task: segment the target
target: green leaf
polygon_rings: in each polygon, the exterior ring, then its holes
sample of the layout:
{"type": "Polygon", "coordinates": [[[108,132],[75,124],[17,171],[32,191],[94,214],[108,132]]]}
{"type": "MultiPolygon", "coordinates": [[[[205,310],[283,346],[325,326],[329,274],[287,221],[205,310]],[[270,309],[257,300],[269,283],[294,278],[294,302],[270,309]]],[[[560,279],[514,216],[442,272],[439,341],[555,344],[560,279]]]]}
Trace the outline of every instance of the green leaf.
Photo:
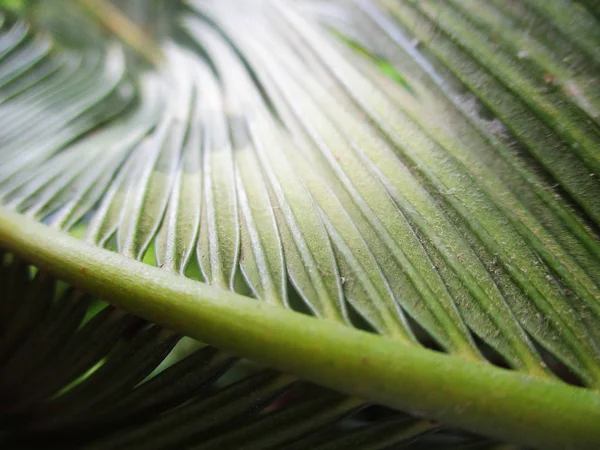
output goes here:
{"type": "MultiPolygon", "coordinates": [[[[113,36],[100,33],[79,2],[65,4],[64,15],[40,6],[28,9],[28,21],[0,13],[0,264],[0,282],[9,295],[0,301],[2,343],[0,347],[0,411],[3,436],[14,446],[40,443],[97,448],[384,448],[436,429],[441,441],[493,448],[492,438],[538,448],[597,448],[600,374],[600,186],[597,176],[600,151],[597,11],[589,1],[404,1],[370,0],[279,3],[271,0],[175,2],[168,8],[134,2],[123,7],[148,29],[134,29],[117,6],[94,0],[98,23],[111,30],[119,23],[128,24],[113,36]],[[255,374],[236,358],[247,358],[272,368],[255,374]],[[130,57],[126,44],[152,62],[148,67],[130,57]],[[213,345],[187,355],[184,346],[205,347],[182,334],[213,345]],[[484,436],[472,442],[453,427],[484,436]],[[100,311],[98,297],[115,304],[100,311]],[[410,414],[384,412],[381,404],[410,414]],[[381,418],[367,419],[374,409],[381,418]]],[[[435,448],[426,435],[421,446],[435,448]]]]}

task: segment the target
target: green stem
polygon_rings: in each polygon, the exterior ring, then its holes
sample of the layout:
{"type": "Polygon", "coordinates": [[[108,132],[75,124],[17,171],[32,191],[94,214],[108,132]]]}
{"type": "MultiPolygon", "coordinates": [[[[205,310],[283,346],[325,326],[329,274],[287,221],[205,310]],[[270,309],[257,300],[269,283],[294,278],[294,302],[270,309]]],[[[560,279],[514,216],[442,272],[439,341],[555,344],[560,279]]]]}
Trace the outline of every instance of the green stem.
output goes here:
{"type": "Polygon", "coordinates": [[[529,446],[547,449],[600,449],[600,393],[590,390],[569,386],[560,382],[534,378],[523,374],[469,361],[424,349],[405,346],[386,338],[276,307],[176,275],[93,246],[0,207],[0,245],[57,277],[100,297],[109,299],[117,305],[142,317],[218,347],[342,392],[478,433],[529,446]]]}

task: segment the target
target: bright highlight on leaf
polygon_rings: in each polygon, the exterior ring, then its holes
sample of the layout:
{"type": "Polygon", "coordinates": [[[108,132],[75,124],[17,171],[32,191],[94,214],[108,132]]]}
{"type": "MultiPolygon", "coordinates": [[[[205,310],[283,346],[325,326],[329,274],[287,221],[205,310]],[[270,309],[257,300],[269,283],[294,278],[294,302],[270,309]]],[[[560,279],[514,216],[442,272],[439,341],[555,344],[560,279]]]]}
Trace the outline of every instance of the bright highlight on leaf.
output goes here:
{"type": "MultiPolygon", "coordinates": [[[[423,433],[421,448],[433,448],[434,437],[496,448],[489,438],[538,448],[597,448],[600,434],[586,408],[600,402],[600,14],[592,0],[295,0],[195,0],[167,3],[115,2],[130,18],[101,1],[91,2],[110,14],[91,16],[84,2],[61,3],[66,13],[35,3],[21,19],[4,4],[0,17],[0,222],[16,223],[11,211],[48,226],[48,248],[56,252],[56,266],[36,255],[36,244],[20,245],[30,228],[0,232],[1,280],[8,297],[0,303],[3,341],[0,345],[0,415],[8,420],[2,428],[12,446],[54,439],[60,444],[96,448],[284,448],[288,449],[393,448],[423,433]],[[535,406],[528,416],[507,392],[490,393],[489,405],[469,406],[468,389],[460,393],[465,403],[441,412],[423,397],[382,399],[377,386],[361,386],[378,375],[346,373],[343,365],[378,355],[377,342],[414,356],[444,353],[476,375],[451,383],[483,383],[506,369],[540,388],[556,387],[556,412],[535,406]],[[69,267],[75,255],[54,247],[56,232],[81,236],[83,241],[138,261],[140,282],[146,264],[156,262],[167,280],[144,300],[135,289],[135,270],[109,280],[84,266],[77,275],[69,267]],[[218,297],[263,302],[265,323],[274,328],[263,358],[245,350],[253,340],[222,311],[208,317],[220,326],[202,331],[203,301],[218,297]],[[328,336],[369,332],[368,354],[359,355],[312,340],[309,324],[316,321],[328,336]],[[333,369],[320,377],[293,346],[286,355],[270,356],[290,337],[328,353],[333,369]],[[563,396],[562,388],[582,393],[588,421],[570,421],[557,429],[563,396]],[[169,289],[192,278],[199,305],[178,320],[187,304],[169,289]],[[223,349],[204,347],[183,358],[181,332],[223,349]],[[108,291],[122,307],[108,306],[83,324],[86,310],[95,311],[108,291]],[[238,364],[238,358],[249,357],[291,374],[238,364]],[[484,415],[503,396],[502,425],[484,415]],[[485,437],[469,438],[444,425],[457,426],[485,437]],[[370,405],[374,402],[405,410],[400,414],[370,405]],[[133,28],[111,34],[115,23],[126,23],[133,28]],[[331,389],[318,388],[296,378],[304,376],[331,389]],[[29,277],[28,263],[40,270],[29,277]]],[[[436,375],[442,404],[453,404],[442,372],[436,375]]],[[[116,263],[98,254],[109,272],[116,263]]],[[[81,242],[81,257],[91,249],[81,242]]],[[[390,360],[390,375],[400,361],[390,360]]]]}

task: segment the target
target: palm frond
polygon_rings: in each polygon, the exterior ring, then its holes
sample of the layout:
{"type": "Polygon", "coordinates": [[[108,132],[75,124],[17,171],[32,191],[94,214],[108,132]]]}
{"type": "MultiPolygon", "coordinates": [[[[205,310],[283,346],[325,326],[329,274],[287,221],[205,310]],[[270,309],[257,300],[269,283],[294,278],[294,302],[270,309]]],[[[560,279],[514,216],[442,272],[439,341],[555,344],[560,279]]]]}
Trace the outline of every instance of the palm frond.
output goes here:
{"type": "Polygon", "coordinates": [[[321,439],[328,445],[339,445],[336,440],[363,439],[377,430],[391,428],[380,443],[370,439],[372,448],[384,448],[391,444],[403,442],[436,428],[435,424],[382,410],[385,420],[374,422],[361,400],[345,399],[339,394],[296,381],[290,376],[241,361],[226,353],[204,345],[179,361],[177,355],[185,349],[180,336],[98,301],[74,288],[67,288],[45,273],[31,270],[30,266],[5,253],[0,273],[7,303],[13,306],[3,342],[1,381],[2,415],[5,426],[4,444],[16,448],[45,447],[48,441],[61,448],[172,448],[202,442],[201,448],[237,448],[242,442],[250,448],[278,448],[290,440],[298,448],[314,448],[321,439]],[[164,359],[179,342],[178,346],[169,362],[164,359]],[[324,441],[320,431],[327,429],[328,437],[324,441]],[[353,431],[348,435],[341,432],[346,428],[353,431]]]}
{"type": "MultiPolygon", "coordinates": [[[[562,448],[576,438],[581,446],[597,444],[600,437],[586,426],[599,414],[597,389],[600,384],[600,185],[597,179],[600,149],[597,16],[585,2],[494,1],[299,1],[295,2],[190,0],[169,10],[170,32],[160,44],[163,63],[156,68],[137,64],[121,44],[82,21],[49,20],[49,32],[38,32],[33,24],[6,14],[0,24],[0,194],[2,201],[0,243],[10,252],[39,267],[39,275],[29,281],[27,263],[7,262],[3,278],[13,293],[2,304],[7,364],[3,383],[10,417],[33,414],[24,429],[72,430],[80,420],[95,430],[81,439],[96,439],[100,429],[117,433],[93,444],[126,449],[152,429],[174,430],[153,438],[156,449],[195,441],[202,448],[235,448],[245,441],[249,448],[332,448],[359,441],[362,448],[383,448],[436,426],[424,421],[396,416],[347,434],[335,428],[311,437],[306,435],[373,401],[517,443],[562,448]],[[264,415],[244,415],[252,402],[253,389],[265,389],[263,408],[296,379],[276,374],[240,381],[240,391],[212,383],[229,368],[231,356],[207,348],[142,383],[180,339],[175,333],[136,319],[116,307],[105,309],[77,331],[92,294],[101,296],[150,321],[363,399],[357,400],[312,387],[310,397],[264,415]],[[397,375],[412,383],[435,363],[440,351],[450,355],[448,383],[483,383],[437,402],[397,386],[357,386],[359,382],[391,381],[397,375]],[[555,392],[551,399],[574,413],[561,439],[550,432],[559,419],[546,410],[543,420],[527,416],[506,389],[530,382],[531,411],[542,411],[544,402],[531,392],[555,392]],[[365,360],[377,366],[384,355],[420,362],[411,377],[397,358],[390,361],[390,369],[360,368],[337,386],[335,378],[361,361],[341,339],[362,344],[365,360]],[[478,392],[497,375],[505,403],[488,391],[489,402],[502,410],[503,426],[495,426],[478,392]],[[317,353],[331,350],[332,368],[318,372],[306,353],[314,339],[317,353]],[[212,392],[223,414],[210,423],[211,397],[183,404],[187,393],[212,392]],[[54,276],[81,288],[53,301],[54,276]],[[88,37],[76,46],[60,37],[63,27],[88,37]],[[25,350],[44,335],[50,342],[29,360],[25,350]],[[175,386],[170,394],[158,389],[156,402],[143,397],[161,383],[175,386]],[[107,248],[139,262],[126,263],[93,248],[107,248]],[[37,334],[26,336],[27,327],[48,320],[37,334]],[[256,298],[269,306],[246,305],[242,296],[256,298]],[[91,245],[60,238],[67,233],[82,237],[91,245]],[[273,329],[272,344],[255,327],[273,329]],[[581,407],[561,401],[581,394],[581,407]],[[459,411],[440,411],[460,398],[459,411]],[[120,264],[129,279],[113,278],[120,264]],[[185,372],[198,357],[199,372],[185,372]],[[44,223],[58,231],[36,227],[30,219],[44,223]],[[18,302],[24,288],[32,300],[18,302]],[[305,322],[298,312],[322,320],[305,322]],[[149,271],[143,262],[160,267],[160,272],[149,271]],[[245,424],[231,432],[240,416],[245,424]],[[57,351],[67,341],[72,350],[57,351]],[[289,355],[277,347],[290,344],[289,355]]],[[[445,381],[438,373],[421,387],[445,381]]]]}

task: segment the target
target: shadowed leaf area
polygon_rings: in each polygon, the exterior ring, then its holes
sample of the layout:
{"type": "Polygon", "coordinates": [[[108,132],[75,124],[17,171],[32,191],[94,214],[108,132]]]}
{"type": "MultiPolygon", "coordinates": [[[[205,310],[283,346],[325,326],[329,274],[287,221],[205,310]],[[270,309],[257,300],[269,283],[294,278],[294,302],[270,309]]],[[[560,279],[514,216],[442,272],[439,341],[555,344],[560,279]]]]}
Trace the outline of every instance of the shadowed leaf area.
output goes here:
{"type": "Polygon", "coordinates": [[[600,14],[593,0],[216,0],[158,1],[58,0],[51,2],[0,1],[0,442],[4,448],[192,449],[596,449],[600,447],[600,14]]]}

